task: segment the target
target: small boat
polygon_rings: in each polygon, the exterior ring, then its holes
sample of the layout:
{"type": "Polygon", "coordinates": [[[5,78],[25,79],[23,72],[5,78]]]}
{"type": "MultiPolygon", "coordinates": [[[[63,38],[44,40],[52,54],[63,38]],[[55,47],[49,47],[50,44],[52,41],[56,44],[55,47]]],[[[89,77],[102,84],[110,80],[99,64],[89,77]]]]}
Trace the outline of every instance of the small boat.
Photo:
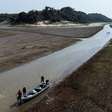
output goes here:
{"type": "Polygon", "coordinates": [[[22,96],[21,101],[22,99],[22,103],[24,103],[34,98],[39,95],[43,92],[49,88],[49,83],[43,83],[39,84],[39,85],[28,92],[27,92],[25,96],[22,96]]]}

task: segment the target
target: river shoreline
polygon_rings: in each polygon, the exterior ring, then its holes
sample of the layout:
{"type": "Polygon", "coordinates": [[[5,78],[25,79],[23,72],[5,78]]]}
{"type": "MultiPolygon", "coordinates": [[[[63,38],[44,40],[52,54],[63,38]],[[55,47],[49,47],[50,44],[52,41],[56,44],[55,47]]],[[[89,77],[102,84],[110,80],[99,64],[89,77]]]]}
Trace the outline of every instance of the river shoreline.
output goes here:
{"type": "Polygon", "coordinates": [[[36,103],[29,108],[22,112],[51,112],[53,109],[53,112],[66,112],[70,111],[70,112],[74,111],[81,112],[91,112],[89,111],[98,112],[106,112],[106,110],[112,111],[111,99],[112,100],[111,94],[112,92],[111,85],[112,87],[112,66],[110,66],[110,65],[112,61],[112,41],[107,47],[102,50],[86,63],[82,66],[76,71],[70,75],[61,82],[51,91],[46,95],[45,96],[42,100],[37,103],[36,103]]]}

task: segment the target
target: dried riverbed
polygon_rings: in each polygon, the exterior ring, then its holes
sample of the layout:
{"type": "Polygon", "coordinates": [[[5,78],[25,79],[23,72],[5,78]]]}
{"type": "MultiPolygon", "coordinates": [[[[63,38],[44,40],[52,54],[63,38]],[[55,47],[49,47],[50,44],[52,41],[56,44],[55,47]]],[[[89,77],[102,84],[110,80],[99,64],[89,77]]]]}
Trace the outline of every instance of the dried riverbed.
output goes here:
{"type": "Polygon", "coordinates": [[[0,71],[4,71],[15,67],[20,65],[31,61],[38,58],[52,53],[56,51],[64,48],[73,44],[78,41],[82,38],[86,38],[94,34],[103,28],[100,26],[96,26],[98,27],[86,27],[82,28],[78,27],[78,28],[71,27],[67,28],[61,27],[47,27],[49,28],[43,27],[8,27],[4,29],[0,28],[0,71]]]}

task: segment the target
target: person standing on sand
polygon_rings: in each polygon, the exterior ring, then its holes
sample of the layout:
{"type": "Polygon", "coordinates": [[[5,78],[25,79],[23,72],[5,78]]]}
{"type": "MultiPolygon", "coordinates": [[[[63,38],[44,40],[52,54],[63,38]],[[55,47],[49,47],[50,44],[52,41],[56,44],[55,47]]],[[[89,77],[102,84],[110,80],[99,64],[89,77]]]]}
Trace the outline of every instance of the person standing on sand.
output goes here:
{"type": "Polygon", "coordinates": [[[24,87],[22,91],[23,93],[24,98],[26,95],[26,87],[24,87]]]}
{"type": "Polygon", "coordinates": [[[46,80],[46,85],[49,85],[49,80],[46,80]]]}
{"type": "Polygon", "coordinates": [[[44,83],[44,76],[41,76],[41,83],[44,83]]]}
{"type": "Polygon", "coordinates": [[[22,94],[21,90],[18,90],[17,95],[17,101],[19,105],[22,103],[21,96],[22,98],[22,94]]]}

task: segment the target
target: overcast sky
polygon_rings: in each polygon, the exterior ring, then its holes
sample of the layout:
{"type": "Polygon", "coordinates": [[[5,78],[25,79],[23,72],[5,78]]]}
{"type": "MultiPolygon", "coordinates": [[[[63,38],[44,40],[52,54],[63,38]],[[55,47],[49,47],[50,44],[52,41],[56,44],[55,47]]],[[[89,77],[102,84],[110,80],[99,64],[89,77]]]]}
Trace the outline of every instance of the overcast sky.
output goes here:
{"type": "Polygon", "coordinates": [[[77,10],[83,11],[87,13],[95,13],[95,12],[104,14],[105,15],[112,18],[112,0],[0,0],[0,13],[13,13],[23,11],[28,11],[34,9],[42,9],[46,6],[50,6],[55,8],[59,8],[67,6],[71,6],[73,8],[77,10]]]}

